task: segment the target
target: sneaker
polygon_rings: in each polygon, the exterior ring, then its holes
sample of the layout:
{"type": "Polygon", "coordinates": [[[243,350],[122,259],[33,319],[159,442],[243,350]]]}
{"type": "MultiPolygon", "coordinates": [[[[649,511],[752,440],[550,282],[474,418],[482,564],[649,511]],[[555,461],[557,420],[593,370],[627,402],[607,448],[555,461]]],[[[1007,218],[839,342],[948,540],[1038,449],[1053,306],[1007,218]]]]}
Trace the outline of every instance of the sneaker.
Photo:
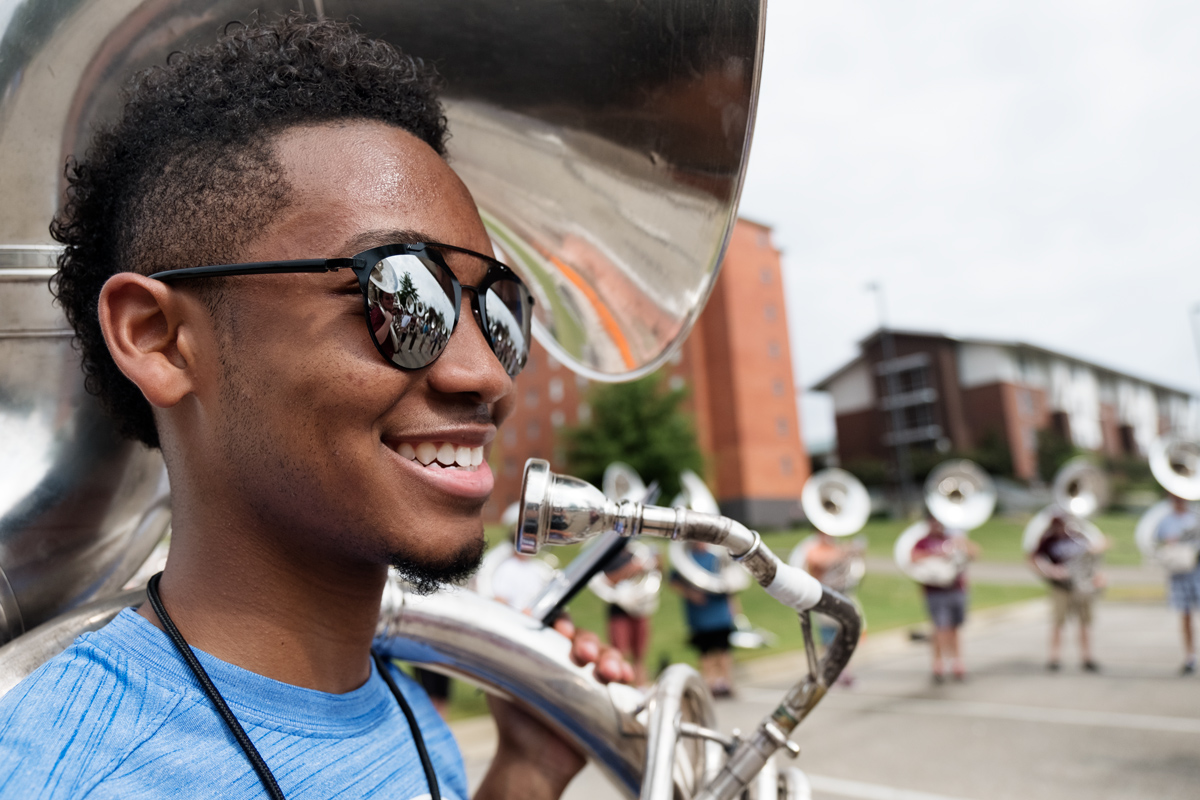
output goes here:
{"type": "Polygon", "coordinates": [[[1096,661],[1088,660],[1082,663],[1082,669],[1087,672],[1096,673],[1100,672],[1100,668],[1096,661]]]}
{"type": "Polygon", "coordinates": [[[936,685],[942,685],[945,681],[945,676],[941,673],[936,672],[932,674],[932,682],[936,685]]]}
{"type": "Polygon", "coordinates": [[[1194,659],[1188,659],[1183,665],[1179,673],[1184,676],[1193,674],[1196,669],[1196,663],[1194,659]]]}
{"type": "Polygon", "coordinates": [[[1046,665],[1046,670],[1050,672],[1058,672],[1060,669],[1060,663],[1057,661],[1049,661],[1046,665]]]}

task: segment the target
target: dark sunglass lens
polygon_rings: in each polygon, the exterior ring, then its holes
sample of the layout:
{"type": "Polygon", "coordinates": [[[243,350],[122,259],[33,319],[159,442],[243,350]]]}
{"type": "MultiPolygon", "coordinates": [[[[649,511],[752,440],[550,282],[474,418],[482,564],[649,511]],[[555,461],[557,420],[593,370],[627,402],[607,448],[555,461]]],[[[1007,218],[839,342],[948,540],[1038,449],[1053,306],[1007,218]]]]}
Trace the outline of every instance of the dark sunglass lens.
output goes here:
{"type": "Polygon", "coordinates": [[[371,330],[382,353],[396,365],[408,369],[417,369],[431,364],[447,345],[456,320],[456,309],[453,299],[453,290],[448,273],[437,265],[411,253],[386,257],[376,264],[369,277],[367,296],[371,330]]]}
{"type": "Polygon", "coordinates": [[[504,279],[493,282],[485,293],[484,302],[487,319],[487,332],[493,350],[509,376],[517,375],[526,364],[530,345],[530,332],[532,303],[528,292],[524,285],[515,280],[504,279]]]}

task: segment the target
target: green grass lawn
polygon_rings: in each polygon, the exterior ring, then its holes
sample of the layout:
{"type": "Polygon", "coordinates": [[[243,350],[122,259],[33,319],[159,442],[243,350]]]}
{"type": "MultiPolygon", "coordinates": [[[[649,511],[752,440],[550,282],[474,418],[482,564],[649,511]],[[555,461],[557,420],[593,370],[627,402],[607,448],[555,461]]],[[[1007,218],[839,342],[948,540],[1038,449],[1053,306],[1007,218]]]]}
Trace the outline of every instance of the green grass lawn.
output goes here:
{"type": "MultiPolygon", "coordinates": [[[[1029,516],[1007,517],[995,516],[978,529],[970,532],[970,538],[981,546],[980,561],[1021,562],[1025,558],[1021,545],[1022,535],[1029,516]]],[[[1112,546],[1105,557],[1106,563],[1116,565],[1136,565],[1142,561],[1134,541],[1134,531],[1138,518],[1134,515],[1118,513],[1099,515],[1093,519],[1094,524],[1109,538],[1112,546]]],[[[910,523],[881,519],[872,519],[860,534],[867,539],[869,555],[891,559],[895,540],[910,523]]],[[[809,529],[764,534],[764,540],[780,557],[785,559],[795,544],[811,533],[809,529]]]]}

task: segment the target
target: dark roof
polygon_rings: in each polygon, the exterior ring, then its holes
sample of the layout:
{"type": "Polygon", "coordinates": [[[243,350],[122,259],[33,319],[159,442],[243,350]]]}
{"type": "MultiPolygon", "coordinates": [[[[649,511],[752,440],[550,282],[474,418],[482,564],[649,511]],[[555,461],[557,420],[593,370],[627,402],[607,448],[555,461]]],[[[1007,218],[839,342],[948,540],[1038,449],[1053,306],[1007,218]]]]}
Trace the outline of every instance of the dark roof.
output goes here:
{"type": "MultiPolygon", "coordinates": [[[[1036,344],[1015,340],[1005,340],[976,337],[954,337],[938,332],[893,329],[889,332],[898,337],[906,337],[939,339],[957,344],[977,344],[1031,351],[1038,354],[1067,360],[1086,365],[1101,372],[1138,381],[1160,390],[1192,397],[1196,394],[1189,390],[1142,377],[1124,370],[1096,362],[1090,359],[1051,349],[1036,344]]],[[[862,351],[874,340],[881,335],[884,329],[878,328],[857,342],[861,353],[810,387],[814,391],[828,391],[831,383],[860,362],[863,358],[862,351]]]]}

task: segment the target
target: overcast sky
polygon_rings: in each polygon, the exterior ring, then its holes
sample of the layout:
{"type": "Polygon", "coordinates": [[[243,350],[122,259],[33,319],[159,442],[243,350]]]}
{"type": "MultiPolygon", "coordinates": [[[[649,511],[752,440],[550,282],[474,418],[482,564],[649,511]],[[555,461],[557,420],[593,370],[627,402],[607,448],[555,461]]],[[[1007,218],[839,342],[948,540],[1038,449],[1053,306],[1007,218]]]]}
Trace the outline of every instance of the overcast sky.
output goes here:
{"type": "MultiPolygon", "coordinates": [[[[741,214],[773,226],[782,251],[796,382],[807,388],[857,353],[855,343],[879,323],[874,300],[863,286],[878,280],[886,289],[889,323],[897,327],[1034,342],[1185,388],[1200,390],[1200,371],[1187,314],[1200,300],[1200,4],[1162,0],[836,0],[776,0],[769,6],[765,62],[751,163],[742,198],[741,214]]],[[[832,437],[832,411],[820,394],[802,404],[807,441],[817,446],[832,437]]]]}

